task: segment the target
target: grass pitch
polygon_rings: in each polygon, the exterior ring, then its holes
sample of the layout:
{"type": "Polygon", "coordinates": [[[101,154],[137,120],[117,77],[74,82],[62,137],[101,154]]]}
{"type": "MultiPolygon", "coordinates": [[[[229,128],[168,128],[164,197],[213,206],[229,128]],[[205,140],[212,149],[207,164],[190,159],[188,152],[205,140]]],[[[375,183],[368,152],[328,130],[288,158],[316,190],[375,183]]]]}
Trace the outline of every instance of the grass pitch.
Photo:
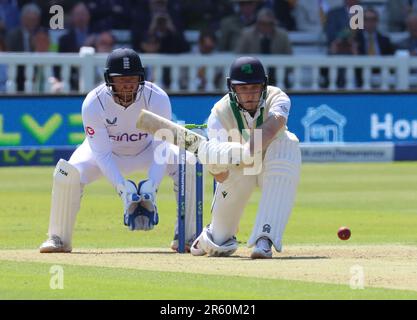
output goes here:
{"type": "MultiPolygon", "coordinates": [[[[45,239],[48,226],[52,172],[54,168],[0,168],[0,299],[96,299],[345,299],[417,299],[417,182],[416,175],[417,163],[391,163],[386,164],[304,164],[295,207],[284,236],[284,253],[274,253],[274,259],[266,261],[253,261],[248,258],[250,251],[244,247],[251,232],[260,195],[259,189],[253,194],[240,225],[238,236],[242,246],[233,257],[221,259],[174,254],[169,250],[176,214],[172,182],[168,177],[163,180],[158,196],[160,224],[151,232],[130,232],[122,224],[122,203],[108,182],[102,179],[86,187],[74,234],[74,254],[42,255],[37,253],[37,248],[45,239]],[[64,273],[64,290],[51,290],[50,283],[52,275],[49,271],[52,265],[62,265],[64,273]],[[352,239],[343,242],[337,238],[336,232],[341,225],[348,225],[352,231],[352,239]],[[350,286],[354,282],[358,265],[363,272],[363,289],[352,290],[350,286]]],[[[206,180],[205,224],[210,221],[211,179],[206,180]]],[[[138,180],[144,176],[132,175],[133,179],[138,180]]]]}

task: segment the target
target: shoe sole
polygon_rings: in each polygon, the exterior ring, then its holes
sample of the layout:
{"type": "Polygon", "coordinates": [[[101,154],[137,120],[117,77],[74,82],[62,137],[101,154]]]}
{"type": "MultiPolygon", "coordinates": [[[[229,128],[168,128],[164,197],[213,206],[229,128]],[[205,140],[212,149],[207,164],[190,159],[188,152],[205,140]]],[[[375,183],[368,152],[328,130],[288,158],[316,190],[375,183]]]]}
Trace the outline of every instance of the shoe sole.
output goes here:
{"type": "Polygon", "coordinates": [[[72,249],[56,248],[50,247],[46,247],[44,248],[40,248],[40,253],[71,253],[72,251],[72,249]]]}
{"type": "Polygon", "coordinates": [[[254,251],[256,252],[252,252],[251,257],[250,255],[251,259],[271,259],[272,257],[272,251],[270,254],[266,254],[258,251],[254,251]]]}

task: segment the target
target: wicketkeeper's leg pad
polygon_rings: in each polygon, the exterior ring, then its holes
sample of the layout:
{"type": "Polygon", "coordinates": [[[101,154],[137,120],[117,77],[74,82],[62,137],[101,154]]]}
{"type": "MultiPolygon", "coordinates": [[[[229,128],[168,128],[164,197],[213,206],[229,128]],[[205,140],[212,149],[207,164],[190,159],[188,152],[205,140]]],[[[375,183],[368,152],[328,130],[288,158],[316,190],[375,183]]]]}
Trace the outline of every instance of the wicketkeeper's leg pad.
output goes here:
{"type": "Polygon", "coordinates": [[[76,218],[76,216],[80,208],[80,204],[82,192],[80,180],[80,173],[76,168],[65,160],[61,159],[57,164],[53,176],[53,182],[51,202],[50,221],[48,234],[50,238],[54,235],[59,236],[65,247],[70,249],[72,244],[72,236],[76,218]]]}

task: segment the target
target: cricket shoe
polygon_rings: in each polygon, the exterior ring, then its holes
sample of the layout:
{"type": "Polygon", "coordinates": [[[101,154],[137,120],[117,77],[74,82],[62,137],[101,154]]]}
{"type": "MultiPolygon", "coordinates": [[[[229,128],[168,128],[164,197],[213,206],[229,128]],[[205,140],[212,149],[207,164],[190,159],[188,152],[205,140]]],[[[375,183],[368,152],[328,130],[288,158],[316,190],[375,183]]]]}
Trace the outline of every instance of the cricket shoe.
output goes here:
{"type": "Polygon", "coordinates": [[[51,237],[40,246],[40,253],[69,253],[73,250],[72,249],[65,246],[60,238],[61,237],[55,236],[57,235],[52,235],[51,237]]]}
{"type": "Polygon", "coordinates": [[[202,256],[206,255],[206,251],[201,248],[200,247],[199,241],[200,237],[198,237],[192,244],[191,248],[190,249],[190,253],[194,256],[202,256]]]}
{"type": "Polygon", "coordinates": [[[268,259],[272,258],[272,251],[271,246],[272,248],[272,242],[266,237],[262,237],[257,240],[255,247],[252,252],[251,254],[251,258],[254,259],[268,259]]]}
{"type": "MultiPolygon", "coordinates": [[[[170,246],[172,250],[178,252],[179,243],[178,239],[178,235],[177,233],[174,237],[173,241],[171,242],[171,246],[170,246]]],[[[186,253],[190,253],[190,249],[192,242],[186,242],[185,245],[185,251],[186,253]]]]}

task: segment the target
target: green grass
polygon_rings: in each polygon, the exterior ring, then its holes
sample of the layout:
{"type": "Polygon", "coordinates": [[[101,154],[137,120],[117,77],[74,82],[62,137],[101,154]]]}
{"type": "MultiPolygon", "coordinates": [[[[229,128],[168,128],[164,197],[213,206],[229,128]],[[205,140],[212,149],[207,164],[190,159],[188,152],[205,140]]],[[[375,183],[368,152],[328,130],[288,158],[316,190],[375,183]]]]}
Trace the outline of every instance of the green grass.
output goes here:
{"type": "Polygon", "coordinates": [[[2,262],[0,266],[0,274],[5,275],[0,283],[0,299],[53,299],[108,299],[203,299],[244,299],[253,300],[306,299],[417,299],[417,292],[368,288],[361,290],[351,290],[349,286],[270,279],[264,279],[245,277],[208,275],[167,272],[157,272],[125,269],[98,267],[84,267],[63,265],[63,289],[51,289],[50,285],[51,279],[50,269],[52,265],[40,263],[2,262]]]}
{"type": "MultiPolygon", "coordinates": [[[[374,244],[395,243],[416,245],[417,207],[417,163],[364,164],[304,164],[295,207],[284,237],[284,245],[289,244],[341,244],[336,235],[338,228],[346,224],[352,229],[352,237],[348,244],[374,244]]],[[[68,289],[61,293],[44,288],[50,275],[44,271],[46,265],[31,263],[17,264],[1,261],[0,266],[0,298],[54,298],[56,293],[61,298],[129,298],[129,292],[135,291],[134,298],[175,298],[175,288],[181,288],[185,298],[202,297],[194,294],[201,291],[201,283],[208,283],[218,290],[208,290],[204,297],[211,298],[300,298],[387,298],[391,296],[416,298],[414,294],[399,291],[372,289],[355,292],[343,286],[275,280],[227,277],[160,272],[156,273],[131,270],[85,267],[66,267],[67,273],[75,275],[69,277],[68,289]],[[76,287],[81,283],[91,284],[91,290],[82,290],[83,286],[76,287]],[[102,288],[107,286],[112,289],[111,294],[102,288]],[[269,290],[262,291],[261,281],[269,290]],[[147,291],[143,297],[140,288],[147,291]],[[164,290],[157,289],[163,284],[164,290]],[[131,284],[132,276],[136,280],[131,284]]],[[[176,213],[172,182],[169,178],[165,178],[158,193],[158,205],[161,223],[151,232],[129,232],[122,224],[122,203],[108,182],[102,179],[86,187],[74,234],[73,247],[81,248],[168,247],[172,238],[176,213]]],[[[53,168],[0,168],[0,249],[36,249],[45,239],[49,221],[51,183],[53,168]]],[[[243,244],[249,238],[261,192],[256,191],[251,198],[240,226],[238,238],[243,244]]],[[[207,179],[205,211],[205,223],[209,223],[212,179],[207,179]]],[[[130,177],[137,180],[142,176],[134,175],[130,177]]]]}
{"type": "MultiPolygon", "coordinates": [[[[416,192],[417,188],[417,163],[384,164],[304,164],[295,207],[287,228],[284,240],[284,244],[304,244],[319,243],[332,244],[338,241],[336,234],[338,228],[343,225],[348,225],[352,230],[351,242],[361,244],[390,243],[417,244],[415,229],[417,222],[417,215],[415,211],[417,204],[416,192]]],[[[164,247],[169,245],[173,235],[173,226],[175,222],[175,198],[172,191],[172,181],[168,178],[164,178],[158,196],[160,223],[154,231],[143,233],[128,232],[122,222],[122,205],[114,190],[106,180],[102,179],[86,187],[77,221],[74,237],[74,247],[164,247]]],[[[0,168],[0,249],[15,248],[36,248],[45,238],[49,221],[49,215],[52,168],[35,168],[0,168]]],[[[258,189],[252,196],[240,225],[238,239],[244,243],[249,237],[255,216],[260,194],[258,189]]],[[[210,217],[211,187],[212,181],[207,179],[205,211],[205,223],[209,222],[210,217]]],[[[135,175],[131,177],[138,180],[141,176],[135,175]]]]}

